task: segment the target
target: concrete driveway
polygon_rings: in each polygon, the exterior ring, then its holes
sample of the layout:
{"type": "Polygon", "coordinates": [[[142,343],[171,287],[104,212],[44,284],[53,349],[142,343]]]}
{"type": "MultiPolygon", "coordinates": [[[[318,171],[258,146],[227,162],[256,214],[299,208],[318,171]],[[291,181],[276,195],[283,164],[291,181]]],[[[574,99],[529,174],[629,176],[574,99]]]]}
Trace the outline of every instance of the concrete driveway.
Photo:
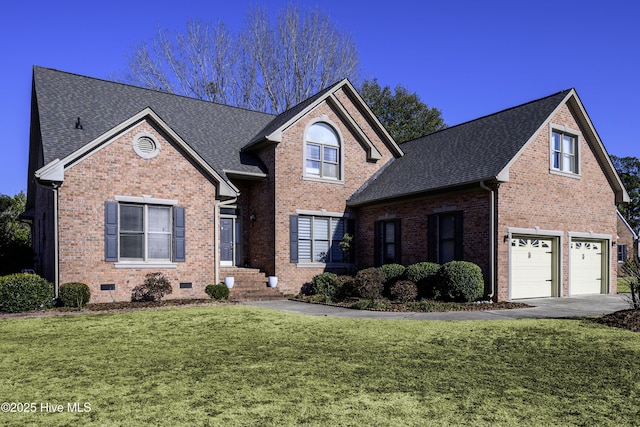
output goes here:
{"type": "Polygon", "coordinates": [[[628,295],[621,294],[619,295],[593,295],[559,298],[542,298],[519,300],[518,301],[532,306],[528,308],[499,310],[489,310],[462,312],[444,312],[426,313],[404,312],[380,312],[342,308],[324,305],[299,302],[287,300],[246,302],[247,305],[286,311],[315,316],[332,316],[354,318],[433,320],[491,320],[525,318],[562,318],[596,316],[630,308],[627,301],[628,295]]]}

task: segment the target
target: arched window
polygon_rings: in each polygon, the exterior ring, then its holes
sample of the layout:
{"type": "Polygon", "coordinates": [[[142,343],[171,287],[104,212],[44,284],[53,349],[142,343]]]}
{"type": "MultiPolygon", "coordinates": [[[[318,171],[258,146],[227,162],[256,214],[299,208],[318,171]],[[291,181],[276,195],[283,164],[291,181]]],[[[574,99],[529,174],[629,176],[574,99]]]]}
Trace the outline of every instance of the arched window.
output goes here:
{"type": "Polygon", "coordinates": [[[318,122],[309,127],[306,134],[305,161],[305,176],[336,180],[340,179],[340,160],[341,156],[340,151],[340,143],[338,135],[334,129],[326,123],[318,122]]]}

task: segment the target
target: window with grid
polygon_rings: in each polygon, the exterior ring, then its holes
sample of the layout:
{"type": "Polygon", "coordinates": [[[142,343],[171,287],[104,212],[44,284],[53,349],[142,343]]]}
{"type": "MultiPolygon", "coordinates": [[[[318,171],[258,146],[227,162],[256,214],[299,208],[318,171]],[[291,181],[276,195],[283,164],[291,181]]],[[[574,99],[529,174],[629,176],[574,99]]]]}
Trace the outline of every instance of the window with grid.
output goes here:
{"type": "Polygon", "coordinates": [[[161,206],[130,204],[120,204],[119,215],[119,235],[120,259],[145,261],[150,260],[171,260],[172,239],[171,206],[161,206]]]}
{"type": "Polygon", "coordinates": [[[304,170],[305,176],[312,177],[335,180],[340,180],[340,144],[338,136],[336,132],[332,127],[325,123],[319,122],[310,126],[307,131],[305,141],[305,165],[304,170]]]}
{"type": "Polygon", "coordinates": [[[298,262],[339,263],[343,262],[343,253],[340,247],[345,231],[345,220],[341,218],[314,216],[298,216],[298,262]]]}
{"type": "Polygon", "coordinates": [[[578,174],[578,168],[577,137],[573,135],[554,130],[552,133],[551,167],[556,171],[578,174]]]}

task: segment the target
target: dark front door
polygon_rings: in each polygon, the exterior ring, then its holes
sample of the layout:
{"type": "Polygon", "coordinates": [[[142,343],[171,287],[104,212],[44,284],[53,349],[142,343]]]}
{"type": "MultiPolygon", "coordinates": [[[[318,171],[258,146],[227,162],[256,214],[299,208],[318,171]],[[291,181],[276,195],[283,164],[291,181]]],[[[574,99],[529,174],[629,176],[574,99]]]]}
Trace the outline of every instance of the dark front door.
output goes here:
{"type": "Polygon", "coordinates": [[[231,218],[221,218],[220,221],[221,261],[221,265],[230,266],[234,265],[234,220],[231,218]]]}

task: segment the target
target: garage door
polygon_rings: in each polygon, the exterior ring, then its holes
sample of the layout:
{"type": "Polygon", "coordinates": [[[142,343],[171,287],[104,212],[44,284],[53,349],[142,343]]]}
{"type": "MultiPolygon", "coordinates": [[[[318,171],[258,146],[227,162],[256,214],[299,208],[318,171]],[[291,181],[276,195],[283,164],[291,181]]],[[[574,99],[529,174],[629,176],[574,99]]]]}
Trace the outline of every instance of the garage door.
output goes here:
{"type": "Polygon", "coordinates": [[[552,278],[553,252],[552,239],[546,239],[522,237],[518,237],[511,240],[511,284],[510,299],[544,297],[548,297],[552,296],[553,282],[552,278]]]}
{"type": "Polygon", "coordinates": [[[570,249],[570,294],[573,295],[601,293],[602,283],[603,242],[599,241],[589,241],[573,240],[570,249]]]}

